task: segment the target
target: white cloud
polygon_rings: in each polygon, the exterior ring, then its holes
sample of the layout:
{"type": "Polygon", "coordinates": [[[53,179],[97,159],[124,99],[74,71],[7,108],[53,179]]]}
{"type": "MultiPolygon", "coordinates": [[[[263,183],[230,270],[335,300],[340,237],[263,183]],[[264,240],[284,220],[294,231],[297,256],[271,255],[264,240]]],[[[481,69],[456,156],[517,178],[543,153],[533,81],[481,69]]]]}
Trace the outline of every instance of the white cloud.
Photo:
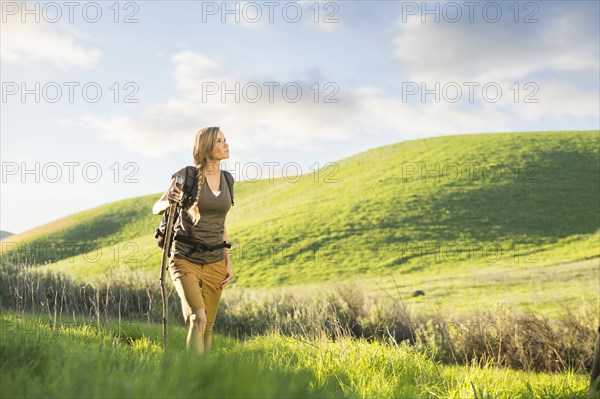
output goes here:
{"type": "MultiPolygon", "coordinates": [[[[229,88],[233,88],[237,82],[241,88],[248,83],[247,79],[236,79],[230,76],[210,75],[222,71],[221,64],[201,54],[185,51],[173,56],[175,82],[182,95],[181,99],[171,99],[162,104],[150,107],[139,117],[112,116],[107,118],[87,115],[76,122],[72,120],[62,120],[68,124],[79,123],[98,129],[100,139],[118,143],[129,151],[153,158],[165,158],[170,152],[189,149],[195,132],[201,127],[218,125],[222,127],[232,145],[232,151],[240,151],[247,154],[257,150],[285,148],[291,148],[308,151],[319,151],[329,141],[344,141],[366,134],[394,133],[404,138],[415,137],[425,134],[433,135],[488,130],[490,125],[499,130],[507,126],[508,117],[492,107],[483,107],[476,113],[460,105],[443,103],[425,107],[415,107],[395,97],[384,96],[379,89],[365,86],[353,90],[341,91],[337,96],[340,102],[328,104],[314,101],[308,82],[299,82],[303,95],[302,99],[295,103],[285,101],[280,97],[271,103],[265,93],[259,102],[252,103],[243,99],[238,103],[230,96],[222,102],[219,95],[203,98],[203,83],[211,81],[223,83],[229,88]]],[[[280,94],[283,81],[275,92],[280,94]]]]}
{"type": "MultiPolygon", "coordinates": [[[[572,26],[574,16],[565,11],[552,30],[542,26],[513,28],[507,33],[497,27],[480,26],[475,35],[470,27],[457,24],[425,24],[413,19],[404,24],[395,40],[396,56],[404,62],[409,78],[418,81],[455,81],[460,82],[477,81],[482,84],[476,91],[475,103],[442,101],[438,103],[414,101],[404,102],[397,93],[388,94],[380,88],[366,85],[354,88],[342,88],[336,95],[338,103],[329,104],[313,101],[310,78],[296,80],[303,93],[299,102],[284,101],[282,87],[287,83],[271,77],[232,76],[227,70],[227,59],[222,55],[210,56],[187,50],[172,55],[173,79],[181,96],[147,108],[140,116],[130,117],[123,116],[101,117],[89,115],[82,118],[63,121],[63,123],[81,123],[99,130],[99,138],[120,144],[129,151],[153,158],[166,158],[172,151],[189,150],[195,131],[204,126],[221,126],[232,146],[232,152],[242,154],[256,154],[264,151],[291,148],[307,151],[318,151],[332,142],[348,141],[364,135],[395,134],[400,140],[437,135],[511,130],[539,120],[598,117],[598,93],[571,83],[568,77],[581,77],[598,70],[598,62],[594,61],[589,38],[585,37],[585,29],[572,26]],[[487,82],[497,82],[503,90],[499,103],[483,101],[480,87],[487,82]],[[524,82],[533,81],[540,90],[533,96],[540,101],[536,104],[524,103],[524,96],[533,90],[523,88],[524,82]],[[516,80],[520,80],[519,101],[514,101],[514,92],[510,90],[516,80]],[[269,101],[267,82],[275,82],[274,101],[269,101]],[[262,92],[262,97],[255,103],[249,100],[257,86],[262,92]],[[237,102],[232,93],[221,99],[224,88],[236,91],[240,97],[237,102]],[[517,40],[523,34],[534,34],[530,40],[517,40]],[[219,90],[216,95],[207,95],[207,88],[219,90]],[[568,63],[568,59],[577,59],[578,63],[568,63]]],[[[468,91],[464,86],[463,98],[468,91]]]]}
{"type": "MultiPolygon", "coordinates": [[[[542,4],[538,15],[540,22],[532,24],[516,24],[511,20],[495,24],[482,21],[454,23],[443,22],[435,23],[432,17],[423,24],[420,15],[410,16],[404,23],[400,20],[397,26],[397,33],[393,41],[395,58],[401,61],[404,82],[426,83],[427,88],[432,88],[437,81],[442,86],[454,81],[463,87],[466,96],[467,90],[464,82],[475,82],[480,85],[476,90],[476,104],[481,104],[483,109],[491,109],[518,124],[540,121],[544,118],[547,125],[551,119],[558,121],[570,118],[599,118],[600,100],[598,93],[598,77],[600,73],[598,21],[589,15],[590,10],[582,6],[568,7],[542,4]],[[499,102],[491,103],[484,100],[480,89],[487,83],[497,84],[503,91],[499,102]],[[531,93],[538,103],[525,103],[525,96],[531,93]],[[515,99],[516,81],[519,85],[519,98],[515,99]],[[534,84],[526,89],[527,82],[534,84]]],[[[464,116],[477,126],[477,118],[472,114],[464,116]]],[[[490,122],[496,132],[501,127],[490,122]]]]}
{"type": "MultiPolygon", "coordinates": [[[[220,63],[201,54],[184,51],[173,55],[175,85],[183,96],[148,108],[142,115],[135,117],[112,116],[102,117],[91,115],[70,119],[60,119],[58,123],[91,127],[100,131],[99,139],[116,142],[129,151],[154,158],[165,158],[170,152],[189,148],[194,133],[203,126],[220,125],[228,136],[233,136],[238,149],[249,151],[263,145],[275,148],[293,147],[310,151],[320,149],[314,143],[316,139],[343,140],[350,137],[356,130],[343,121],[348,119],[343,105],[314,103],[308,84],[301,82],[302,98],[298,103],[285,102],[281,97],[282,83],[277,90],[275,101],[269,103],[266,86],[262,86],[264,96],[255,104],[242,100],[237,104],[230,95],[224,103],[219,95],[203,98],[204,83],[211,82],[231,88],[238,84],[240,89],[249,82],[247,78],[235,78],[231,76],[218,75],[222,70],[220,63]]],[[[262,85],[262,81],[249,83],[262,85]]]]}
{"type": "Polygon", "coordinates": [[[540,23],[526,24],[503,20],[496,24],[478,20],[474,22],[449,23],[442,20],[436,24],[432,19],[422,24],[420,15],[411,16],[403,23],[401,19],[398,23],[398,32],[394,40],[394,56],[406,66],[410,79],[421,81],[450,81],[458,79],[484,81],[496,81],[508,79],[519,79],[538,72],[549,71],[573,71],[599,74],[597,21],[596,30],[585,22],[587,12],[580,7],[545,8],[542,4],[543,18],[540,23]]]}
{"type": "MultiPolygon", "coordinates": [[[[176,83],[178,89],[182,91],[189,91],[187,85],[191,84],[195,86],[199,78],[206,78],[207,74],[218,69],[219,63],[201,54],[187,50],[176,54],[170,58],[172,63],[175,64],[174,71],[174,76],[176,83]]],[[[214,75],[212,79],[218,79],[214,75]]]]}
{"type": "Polygon", "coordinates": [[[56,31],[56,25],[42,21],[38,23],[31,21],[23,23],[14,16],[6,16],[6,22],[2,23],[2,35],[0,35],[0,49],[2,64],[29,65],[37,65],[41,63],[47,63],[63,69],[75,67],[80,68],[93,68],[98,62],[102,52],[98,49],[88,49],[73,38],[85,36],[73,30],[68,34],[62,34],[56,31]]]}
{"type": "MultiPolygon", "coordinates": [[[[600,97],[597,91],[584,90],[568,83],[569,82],[548,79],[538,82],[539,90],[534,97],[539,100],[537,103],[525,103],[523,102],[519,105],[509,104],[513,110],[515,115],[527,120],[534,120],[540,118],[549,118],[553,117],[558,118],[584,118],[589,117],[597,119],[600,113],[600,97]]],[[[520,99],[522,101],[525,97],[522,95],[520,99]]],[[[529,89],[527,93],[533,93],[529,89]]],[[[524,90],[521,94],[525,94],[524,90]]]]}

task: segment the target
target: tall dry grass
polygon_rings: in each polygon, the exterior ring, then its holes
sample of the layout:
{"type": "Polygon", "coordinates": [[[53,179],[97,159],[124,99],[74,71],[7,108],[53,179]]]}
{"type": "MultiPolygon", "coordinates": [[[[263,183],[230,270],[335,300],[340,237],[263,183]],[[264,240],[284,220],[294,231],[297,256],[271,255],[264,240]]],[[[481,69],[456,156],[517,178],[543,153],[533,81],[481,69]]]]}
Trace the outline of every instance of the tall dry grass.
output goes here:
{"type": "MultiPolygon", "coordinates": [[[[590,372],[597,327],[600,323],[597,304],[589,303],[577,309],[566,309],[559,317],[551,319],[536,313],[515,313],[501,307],[476,313],[466,317],[452,317],[439,315],[428,317],[411,314],[399,293],[381,299],[368,295],[356,284],[340,283],[306,290],[300,289],[254,290],[225,289],[215,327],[217,333],[241,338],[275,331],[290,336],[318,337],[325,335],[332,338],[351,337],[398,343],[405,341],[433,355],[435,359],[448,364],[484,364],[530,371],[563,372],[569,370],[584,373],[590,372]]],[[[0,269],[0,309],[45,313],[53,325],[72,315],[87,315],[99,324],[114,318],[160,323],[162,318],[161,295],[158,281],[132,281],[131,276],[126,278],[113,277],[87,284],[77,284],[60,274],[40,273],[25,265],[4,264],[0,269]]],[[[174,288],[169,284],[169,314],[181,316],[180,303],[174,288]]],[[[176,317],[182,325],[184,319],[176,317]]]]}

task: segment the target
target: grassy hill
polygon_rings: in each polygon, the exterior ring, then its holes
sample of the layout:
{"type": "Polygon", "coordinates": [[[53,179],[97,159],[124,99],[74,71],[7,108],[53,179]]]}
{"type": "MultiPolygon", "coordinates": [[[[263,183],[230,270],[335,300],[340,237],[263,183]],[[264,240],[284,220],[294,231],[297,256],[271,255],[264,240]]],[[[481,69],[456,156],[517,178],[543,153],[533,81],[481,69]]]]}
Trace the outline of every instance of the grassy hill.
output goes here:
{"type": "Polygon", "coordinates": [[[4,230],[0,231],[0,239],[3,239],[13,235],[13,233],[6,231],[2,231],[4,230]]]}
{"type": "MultiPolygon", "coordinates": [[[[499,297],[507,296],[507,288],[528,291],[533,288],[539,292],[572,282],[576,290],[595,295],[599,259],[600,199],[599,131],[575,131],[569,132],[496,133],[447,136],[409,141],[377,148],[346,158],[294,182],[280,178],[273,181],[236,182],[236,203],[227,217],[228,240],[235,243],[231,253],[238,287],[271,287],[316,284],[344,279],[357,279],[377,290],[397,283],[407,291],[413,288],[437,289],[437,300],[444,301],[443,286],[449,291],[466,284],[499,297]],[[551,277],[544,270],[554,270],[551,277]]],[[[160,218],[151,214],[151,206],[158,197],[159,193],[101,206],[2,240],[3,257],[47,264],[41,268],[64,271],[82,280],[113,273],[126,276],[133,272],[158,274],[161,254],[152,237],[160,218]]],[[[570,292],[569,299],[585,298],[570,292]]]]}

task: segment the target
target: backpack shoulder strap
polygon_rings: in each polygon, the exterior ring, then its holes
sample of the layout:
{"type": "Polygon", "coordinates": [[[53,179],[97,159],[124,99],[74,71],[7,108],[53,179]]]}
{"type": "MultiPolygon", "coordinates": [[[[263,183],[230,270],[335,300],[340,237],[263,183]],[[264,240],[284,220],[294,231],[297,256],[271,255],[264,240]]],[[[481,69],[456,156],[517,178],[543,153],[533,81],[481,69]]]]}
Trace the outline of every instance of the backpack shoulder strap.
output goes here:
{"type": "Polygon", "coordinates": [[[234,204],[234,195],[233,191],[234,179],[230,172],[223,170],[226,182],[227,182],[231,198],[232,207],[234,204]]]}
{"type": "Polygon", "coordinates": [[[195,187],[196,183],[197,174],[195,166],[186,166],[186,177],[184,185],[183,190],[185,194],[190,195],[192,194],[195,187]]]}
{"type": "MultiPolygon", "coordinates": [[[[195,166],[186,166],[186,178],[183,189],[185,195],[191,196],[194,192],[197,181],[197,171],[195,166]]],[[[231,199],[232,207],[234,204],[234,190],[233,192],[234,179],[230,172],[223,170],[224,176],[229,189],[231,199]]]]}

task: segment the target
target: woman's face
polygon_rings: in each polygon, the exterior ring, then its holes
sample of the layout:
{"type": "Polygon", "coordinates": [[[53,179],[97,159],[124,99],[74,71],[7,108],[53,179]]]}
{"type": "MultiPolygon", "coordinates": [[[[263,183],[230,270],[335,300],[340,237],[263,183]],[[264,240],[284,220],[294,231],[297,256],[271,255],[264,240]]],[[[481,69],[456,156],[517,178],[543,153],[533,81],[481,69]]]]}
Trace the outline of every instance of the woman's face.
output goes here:
{"type": "Polygon", "coordinates": [[[226,139],[224,135],[220,130],[217,135],[217,141],[215,147],[213,151],[213,158],[217,160],[220,160],[229,158],[229,147],[226,141],[226,139]]]}

